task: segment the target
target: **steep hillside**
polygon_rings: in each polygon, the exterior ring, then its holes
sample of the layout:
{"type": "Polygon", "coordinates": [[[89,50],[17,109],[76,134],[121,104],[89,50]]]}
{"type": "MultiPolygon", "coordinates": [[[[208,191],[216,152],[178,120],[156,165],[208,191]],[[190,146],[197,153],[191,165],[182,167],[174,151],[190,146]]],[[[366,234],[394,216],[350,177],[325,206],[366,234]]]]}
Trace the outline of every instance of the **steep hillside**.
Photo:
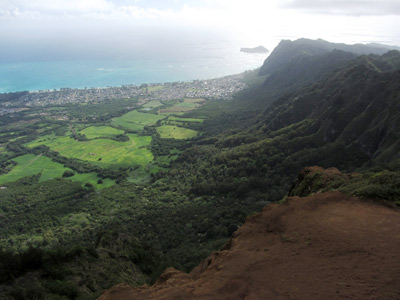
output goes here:
{"type": "Polygon", "coordinates": [[[322,146],[332,143],[345,145],[355,155],[369,164],[375,162],[386,163],[398,160],[397,154],[400,148],[398,130],[400,123],[399,109],[400,105],[400,70],[400,52],[392,51],[380,57],[370,56],[363,56],[337,71],[325,79],[298,92],[280,99],[269,108],[265,115],[265,124],[262,129],[266,132],[272,132],[308,120],[312,125],[308,127],[307,135],[313,135],[313,144],[322,146]]]}
{"type": "Polygon", "coordinates": [[[333,50],[333,51],[319,55],[315,55],[301,54],[296,56],[283,66],[270,75],[264,82],[264,87],[276,90],[281,90],[292,91],[308,83],[314,82],[324,77],[324,75],[340,67],[342,67],[348,62],[356,58],[356,54],[339,50],[333,50]]]}
{"type": "MultiPolygon", "coordinates": [[[[265,207],[263,211],[248,218],[243,226],[233,234],[231,241],[220,251],[213,253],[189,274],[172,269],[167,269],[154,286],[134,289],[127,285],[118,285],[104,293],[98,300],[159,299],[322,299],[398,299],[400,295],[400,279],[399,275],[400,263],[397,253],[400,246],[400,212],[396,210],[348,196],[340,192],[324,192],[302,198],[297,196],[289,197],[282,205],[272,204],[265,207]]],[[[309,171],[307,176],[314,176],[317,172],[323,176],[352,176],[340,174],[337,170],[324,170],[317,168],[309,171]]]]}
{"type": "MultiPolygon", "coordinates": [[[[217,120],[229,129],[222,130],[211,138],[203,138],[198,140],[195,145],[186,150],[177,161],[173,171],[175,179],[189,183],[192,193],[199,196],[210,195],[248,200],[252,208],[259,198],[277,202],[286,193],[295,174],[308,165],[334,166],[343,170],[353,171],[359,168],[367,169],[371,167],[399,169],[399,125],[400,115],[399,107],[400,79],[399,66],[400,52],[394,51],[381,56],[363,56],[328,75],[323,80],[281,97],[261,113],[255,114],[237,113],[237,119],[227,114],[213,119],[212,123],[204,122],[204,132],[212,125],[211,130],[218,125],[217,120]],[[241,118],[247,128],[231,127],[241,118]]],[[[248,99],[242,98],[242,103],[248,99]]]]}

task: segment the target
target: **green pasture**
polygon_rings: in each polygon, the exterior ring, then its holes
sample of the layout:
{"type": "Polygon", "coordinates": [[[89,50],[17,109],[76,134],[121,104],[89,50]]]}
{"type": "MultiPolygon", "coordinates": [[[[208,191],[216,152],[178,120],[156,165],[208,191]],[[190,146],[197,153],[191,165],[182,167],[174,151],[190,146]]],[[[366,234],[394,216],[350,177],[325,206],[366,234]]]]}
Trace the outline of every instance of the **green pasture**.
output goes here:
{"type": "Polygon", "coordinates": [[[196,118],[186,118],[182,117],[170,116],[168,119],[168,120],[180,122],[182,123],[187,122],[193,122],[200,123],[204,122],[204,119],[196,118]]]}
{"type": "Polygon", "coordinates": [[[193,99],[185,98],[184,100],[176,103],[170,107],[163,109],[161,109],[158,113],[167,115],[172,114],[180,114],[191,111],[199,107],[205,100],[203,99],[193,99]]]}
{"type": "Polygon", "coordinates": [[[134,134],[128,134],[130,140],[125,142],[116,141],[108,139],[97,139],[86,141],[77,141],[71,137],[65,136],[57,137],[59,136],[51,135],[45,136],[26,144],[27,147],[32,148],[41,145],[45,145],[54,151],[58,152],[63,156],[87,161],[103,167],[109,167],[121,165],[144,165],[153,160],[153,154],[145,147],[151,144],[151,136],[138,136],[134,134]]]}
{"type": "Polygon", "coordinates": [[[184,103],[196,103],[201,104],[205,102],[206,100],[202,98],[184,98],[184,103]]]}
{"type": "Polygon", "coordinates": [[[10,135],[14,135],[17,133],[13,132],[6,132],[4,133],[0,133],[0,136],[10,135]]]}
{"type": "Polygon", "coordinates": [[[13,142],[26,137],[27,136],[20,136],[9,140],[9,142],[13,142]]]}
{"type": "Polygon", "coordinates": [[[112,137],[119,134],[124,134],[124,131],[119,129],[114,128],[109,126],[90,126],[79,132],[80,134],[84,134],[88,139],[92,139],[104,137],[104,138],[111,137],[112,137]]]}
{"type": "Polygon", "coordinates": [[[163,125],[159,127],[156,127],[156,129],[161,138],[184,139],[187,139],[195,137],[198,133],[197,131],[181,127],[169,125],[163,125]]]}
{"type": "Polygon", "coordinates": [[[154,108],[159,107],[164,105],[164,104],[160,102],[162,101],[157,100],[153,100],[143,105],[143,107],[148,108],[154,108]]]}
{"type": "Polygon", "coordinates": [[[115,127],[125,128],[130,130],[137,131],[142,130],[146,125],[150,125],[155,123],[159,120],[165,118],[164,116],[154,114],[138,112],[139,111],[134,110],[125,114],[120,117],[112,119],[112,121],[111,125],[115,127]]]}
{"type": "Polygon", "coordinates": [[[36,120],[28,121],[22,121],[24,120],[8,124],[4,126],[4,130],[7,131],[19,130],[30,127],[31,126],[36,122],[36,120]]]}
{"type": "MultiPolygon", "coordinates": [[[[49,158],[41,155],[26,154],[13,159],[17,164],[9,173],[0,175],[0,185],[8,182],[12,182],[27,176],[32,176],[40,173],[40,182],[46,181],[55,178],[60,178],[66,170],[73,171],[69,168],[65,168],[62,164],[53,161],[49,158]]],[[[89,183],[98,188],[106,188],[116,183],[113,180],[109,179],[104,179],[102,184],[96,184],[99,179],[96,173],[86,173],[82,174],[76,173],[74,176],[67,178],[73,181],[82,182],[82,184],[89,183]]]]}
{"type": "Polygon", "coordinates": [[[78,182],[82,182],[83,184],[88,183],[92,184],[94,186],[99,189],[103,189],[104,188],[109,187],[115,184],[115,181],[111,179],[107,178],[106,179],[102,179],[102,183],[98,184],[99,179],[100,179],[95,172],[90,172],[92,173],[75,173],[75,175],[69,178],[70,180],[78,182]]]}

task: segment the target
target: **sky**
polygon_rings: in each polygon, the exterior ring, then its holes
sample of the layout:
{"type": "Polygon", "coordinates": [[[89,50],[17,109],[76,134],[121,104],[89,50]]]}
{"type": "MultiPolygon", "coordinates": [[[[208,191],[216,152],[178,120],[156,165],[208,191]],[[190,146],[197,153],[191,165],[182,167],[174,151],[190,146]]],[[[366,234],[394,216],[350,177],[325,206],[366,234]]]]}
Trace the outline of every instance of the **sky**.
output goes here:
{"type": "Polygon", "coordinates": [[[313,38],[321,38],[334,42],[357,43],[377,42],[400,46],[400,0],[247,0],[243,1],[231,0],[55,0],[0,0],[0,55],[22,57],[29,51],[39,51],[45,47],[62,53],[82,51],[92,45],[105,49],[111,49],[113,45],[127,45],[134,40],[138,41],[149,38],[160,41],[173,37],[177,40],[181,38],[186,42],[202,40],[236,40],[244,47],[263,45],[271,49],[282,39],[313,38]]]}

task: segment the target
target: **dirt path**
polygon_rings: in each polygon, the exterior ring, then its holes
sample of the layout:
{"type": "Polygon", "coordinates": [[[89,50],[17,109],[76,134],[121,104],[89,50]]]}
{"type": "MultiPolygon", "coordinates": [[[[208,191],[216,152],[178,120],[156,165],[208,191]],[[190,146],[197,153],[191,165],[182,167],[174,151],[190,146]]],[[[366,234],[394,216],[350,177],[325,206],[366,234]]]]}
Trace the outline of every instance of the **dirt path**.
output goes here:
{"type": "Polygon", "coordinates": [[[103,300],[178,299],[220,299],[277,300],[302,299],[306,300],[337,299],[381,300],[400,300],[400,212],[383,206],[361,201],[357,198],[350,198],[339,192],[316,194],[307,198],[291,197],[285,205],[271,205],[265,208],[263,212],[252,217],[237,231],[227,249],[213,254],[189,274],[183,273],[169,268],[154,286],[134,289],[126,285],[119,285],[105,292],[99,299],[103,300]]]}
{"type": "Polygon", "coordinates": [[[26,168],[42,156],[42,154],[40,154],[34,158],[30,161],[23,167],[19,170],[21,171],[24,170],[26,168]]]}

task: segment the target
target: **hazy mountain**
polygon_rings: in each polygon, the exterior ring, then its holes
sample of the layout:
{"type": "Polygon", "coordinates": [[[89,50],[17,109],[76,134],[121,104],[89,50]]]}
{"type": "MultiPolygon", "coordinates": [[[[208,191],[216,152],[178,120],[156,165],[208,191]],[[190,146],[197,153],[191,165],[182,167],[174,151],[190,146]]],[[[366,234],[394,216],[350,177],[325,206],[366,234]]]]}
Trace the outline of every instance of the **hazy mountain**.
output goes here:
{"type": "Polygon", "coordinates": [[[351,60],[355,59],[357,55],[353,53],[340,50],[332,50],[332,51],[319,55],[314,56],[305,54],[301,54],[293,58],[286,64],[273,73],[265,80],[264,85],[265,87],[276,90],[284,90],[288,91],[294,90],[308,83],[316,81],[322,78],[327,73],[342,66],[351,60]]]}
{"type": "Polygon", "coordinates": [[[286,40],[282,40],[265,61],[263,65],[260,69],[260,75],[272,74],[282,68],[294,58],[298,56],[315,56],[325,54],[335,49],[354,53],[358,55],[369,54],[374,54],[381,55],[391,49],[396,48],[385,45],[375,44],[358,44],[350,45],[339,43],[331,43],[321,39],[316,40],[304,39],[299,39],[294,41],[286,40]]]}

